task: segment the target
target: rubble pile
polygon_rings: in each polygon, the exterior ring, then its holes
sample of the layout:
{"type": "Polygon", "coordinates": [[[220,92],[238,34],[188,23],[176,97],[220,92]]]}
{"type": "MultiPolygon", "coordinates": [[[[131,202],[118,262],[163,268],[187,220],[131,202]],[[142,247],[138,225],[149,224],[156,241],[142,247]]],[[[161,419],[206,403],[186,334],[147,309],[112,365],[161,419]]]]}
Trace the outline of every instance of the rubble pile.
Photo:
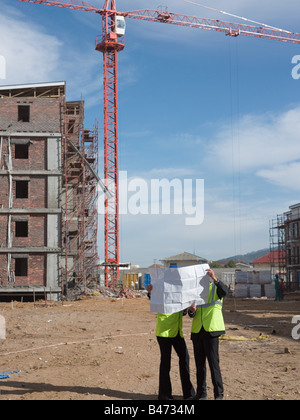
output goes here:
{"type": "Polygon", "coordinates": [[[115,288],[101,287],[87,287],[85,288],[79,285],[68,290],[66,298],[67,300],[72,301],[83,299],[89,297],[94,297],[116,299],[122,299],[120,298],[130,299],[146,297],[147,296],[147,292],[143,290],[130,290],[129,288],[125,287],[121,289],[116,287],[115,288]]]}

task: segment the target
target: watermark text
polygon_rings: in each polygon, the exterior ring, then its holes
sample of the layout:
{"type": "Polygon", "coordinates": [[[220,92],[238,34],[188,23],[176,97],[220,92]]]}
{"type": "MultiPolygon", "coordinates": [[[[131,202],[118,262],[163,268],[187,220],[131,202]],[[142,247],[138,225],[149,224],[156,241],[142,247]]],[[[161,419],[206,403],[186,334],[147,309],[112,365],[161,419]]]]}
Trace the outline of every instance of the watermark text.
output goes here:
{"type": "Polygon", "coordinates": [[[0,55],[0,81],[2,78],[2,80],[6,79],[6,60],[4,56],[0,55]]]}
{"type": "Polygon", "coordinates": [[[6,338],[6,322],[4,317],[0,315],[0,340],[5,340],[6,338]]]}
{"type": "Polygon", "coordinates": [[[292,59],[292,64],[297,64],[293,67],[292,72],[292,77],[295,81],[296,80],[300,79],[300,55],[294,55],[292,59]]]}
{"type": "Polygon", "coordinates": [[[295,340],[299,340],[300,338],[300,315],[296,316],[295,315],[292,319],[292,324],[297,324],[293,327],[292,332],[292,338],[295,340]]]}
{"type": "MultiPolygon", "coordinates": [[[[127,171],[120,171],[119,176],[119,215],[185,215],[184,222],[186,226],[194,226],[202,224],[204,220],[204,179],[181,179],[177,178],[170,180],[165,178],[161,179],[151,179],[147,180],[139,177],[128,178],[127,171]]],[[[100,190],[100,197],[98,209],[99,214],[105,214],[104,201],[104,195],[100,190]]],[[[116,190],[110,182],[109,190],[113,192],[116,190]]],[[[109,207],[111,212],[112,207],[109,207]]]]}

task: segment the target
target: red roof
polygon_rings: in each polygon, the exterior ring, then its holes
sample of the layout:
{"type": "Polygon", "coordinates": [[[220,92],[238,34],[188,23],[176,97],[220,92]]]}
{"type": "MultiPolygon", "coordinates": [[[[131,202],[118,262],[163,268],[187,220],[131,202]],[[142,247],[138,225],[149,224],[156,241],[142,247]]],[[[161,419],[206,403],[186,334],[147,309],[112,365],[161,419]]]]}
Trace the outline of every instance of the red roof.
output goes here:
{"type": "Polygon", "coordinates": [[[250,262],[252,264],[271,264],[272,262],[277,263],[281,260],[285,258],[285,251],[281,251],[277,250],[276,251],[272,251],[272,252],[265,255],[250,262]]]}

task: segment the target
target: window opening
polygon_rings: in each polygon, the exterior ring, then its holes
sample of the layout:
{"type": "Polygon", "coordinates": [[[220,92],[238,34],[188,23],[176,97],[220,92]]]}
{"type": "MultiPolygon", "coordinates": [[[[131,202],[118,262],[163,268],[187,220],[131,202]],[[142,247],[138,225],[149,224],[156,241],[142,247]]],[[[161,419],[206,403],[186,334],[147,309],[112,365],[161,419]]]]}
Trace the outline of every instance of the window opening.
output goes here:
{"type": "Polygon", "coordinates": [[[16,231],[15,236],[18,237],[28,237],[28,222],[26,221],[17,221],[16,224],[16,231]]]}
{"type": "Polygon", "coordinates": [[[28,188],[29,182],[27,181],[16,181],[16,198],[28,198],[28,188]]]}
{"type": "Polygon", "coordinates": [[[29,122],[30,120],[30,106],[28,105],[19,105],[18,108],[18,121],[21,122],[29,122]]]}
{"type": "Polygon", "coordinates": [[[15,147],[15,159],[28,159],[29,155],[29,149],[28,144],[22,145],[24,144],[16,144],[15,147]]]}
{"type": "Polygon", "coordinates": [[[23,276],[27,277],[28,275],[28,259],[26,258],[16,258],[15,261],[15,276],[18,277],[23,276]]]}

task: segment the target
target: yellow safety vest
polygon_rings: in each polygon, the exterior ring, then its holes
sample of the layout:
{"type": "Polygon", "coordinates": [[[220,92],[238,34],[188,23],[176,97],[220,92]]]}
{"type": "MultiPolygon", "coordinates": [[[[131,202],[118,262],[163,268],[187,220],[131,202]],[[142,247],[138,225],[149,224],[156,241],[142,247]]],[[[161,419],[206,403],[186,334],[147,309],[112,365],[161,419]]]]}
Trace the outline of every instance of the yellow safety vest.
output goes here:
{"type": "Polygon", "coordinates": [[[178,313],[168,314],[158,313],[157,315],[156,332],[156,336],[173,338],[177,336],[179,331],[180,332],[180,336],[183,337],[182,324],[182,318],[183,314],[179,312],[178,313]]]}
{"type": "Polygon", "coordinates": [[[208,303],[197,307],[196,314],[193,320],[191,333],[199,333],[203,326],[205,331],[210,332],[221,331],[225,331],[225,326],[223,317],[222,310],[223,299],[220,300],[217,294],[217,288],[215,283],[211,283],[210,286],[209,296],[208,303]]]}

